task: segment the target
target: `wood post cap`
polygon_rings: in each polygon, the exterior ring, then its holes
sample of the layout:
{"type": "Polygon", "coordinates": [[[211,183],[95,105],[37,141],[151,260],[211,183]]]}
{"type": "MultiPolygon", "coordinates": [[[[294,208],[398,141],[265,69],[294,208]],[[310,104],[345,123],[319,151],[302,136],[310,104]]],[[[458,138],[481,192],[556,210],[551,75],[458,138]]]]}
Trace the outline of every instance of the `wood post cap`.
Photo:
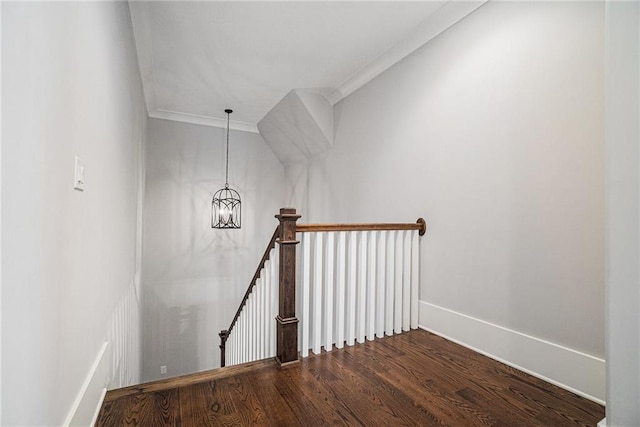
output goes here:
{"type": "Polygon", "coordinates": [[[283,219],[291,219],[296,220],[302,216],[298,214],[297,214],[295,208],[281,208],[279,214],[274,217],[280,220],[283,219]]]}

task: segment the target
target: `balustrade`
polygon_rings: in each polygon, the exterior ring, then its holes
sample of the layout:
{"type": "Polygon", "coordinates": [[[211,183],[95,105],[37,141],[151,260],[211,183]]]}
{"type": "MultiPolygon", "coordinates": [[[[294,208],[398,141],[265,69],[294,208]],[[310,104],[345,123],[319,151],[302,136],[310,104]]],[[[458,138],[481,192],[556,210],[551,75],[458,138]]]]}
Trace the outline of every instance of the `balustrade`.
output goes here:
{"type": "Polygon", "coordinates": [[[316,353],[352,345],[418,327],[419,250],[418,237],[426,232],[426,223],[421,219],[412,224],[295,224],[299,216],[294,209],[282,209],[277,217],[280,221],[229,329],[221,331],[221,364],[239,364],[275,356],[281,364],[298,361],[298,356],[307,357],[310,351],[316,353]],[[296,255],[300,258],[296,265],[296,255]]]}

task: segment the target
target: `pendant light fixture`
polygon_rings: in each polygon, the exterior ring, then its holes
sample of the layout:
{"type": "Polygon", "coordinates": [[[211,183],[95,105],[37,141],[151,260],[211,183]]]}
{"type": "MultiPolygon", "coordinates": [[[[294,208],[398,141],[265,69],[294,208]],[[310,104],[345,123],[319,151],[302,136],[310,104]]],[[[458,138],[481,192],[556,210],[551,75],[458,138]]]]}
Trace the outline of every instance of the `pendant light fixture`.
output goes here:
{"type": "Polygon", "coordinates": [[[226,150],[226,163],[225,186],[214,194],[212,202],[212,228],[223,229],[241,229],[241,201],[239,193],[229,187],[228,180],[229,148],[229,127],[230,115],[233,111],[230,109],[226,109],[227,117],[226,150]]]}

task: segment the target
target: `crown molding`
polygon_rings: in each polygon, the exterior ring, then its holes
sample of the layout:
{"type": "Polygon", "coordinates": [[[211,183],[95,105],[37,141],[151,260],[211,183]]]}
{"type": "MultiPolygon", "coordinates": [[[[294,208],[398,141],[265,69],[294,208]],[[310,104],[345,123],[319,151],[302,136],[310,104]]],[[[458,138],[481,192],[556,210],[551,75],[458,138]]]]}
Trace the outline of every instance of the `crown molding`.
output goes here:
{"type": "MultiPolygon", "coordinates": [[[[149,111],[149,117],[153,118],[169,120],[214,127],[225,128],[226,130],[227,124],[226,119],[178,112],[160,109],[149,111]]],[[[238,121],[230,120],[229,127],[233,130],[255,133],[259,133],[257,126],[254,124],[238,121]]]]}
{"type": "Polygon", "coordinates": [[[366,66],[339,85],[328,97],[329,101],[333,105],[352,93],[407,56],[467,16],[487,2],[487,0],[463,1],[456,1],[450,0],[444,4],[434,13],[425,20],[405,38],[379,56],[366,66]]]}

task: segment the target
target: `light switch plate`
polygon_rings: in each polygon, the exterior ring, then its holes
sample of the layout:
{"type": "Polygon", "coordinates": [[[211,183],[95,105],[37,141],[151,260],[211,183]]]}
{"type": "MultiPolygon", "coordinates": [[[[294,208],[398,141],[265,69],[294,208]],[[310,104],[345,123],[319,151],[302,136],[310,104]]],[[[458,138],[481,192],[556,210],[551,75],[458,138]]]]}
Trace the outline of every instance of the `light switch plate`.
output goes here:
{"type": "Polygon", "coordinates": [[[81,191],[84,191],[84,174],[85,166],[84,162],[81,158],[76,155],[75,158],[75,162],[74,185],[74,189],[81,191]]]}

